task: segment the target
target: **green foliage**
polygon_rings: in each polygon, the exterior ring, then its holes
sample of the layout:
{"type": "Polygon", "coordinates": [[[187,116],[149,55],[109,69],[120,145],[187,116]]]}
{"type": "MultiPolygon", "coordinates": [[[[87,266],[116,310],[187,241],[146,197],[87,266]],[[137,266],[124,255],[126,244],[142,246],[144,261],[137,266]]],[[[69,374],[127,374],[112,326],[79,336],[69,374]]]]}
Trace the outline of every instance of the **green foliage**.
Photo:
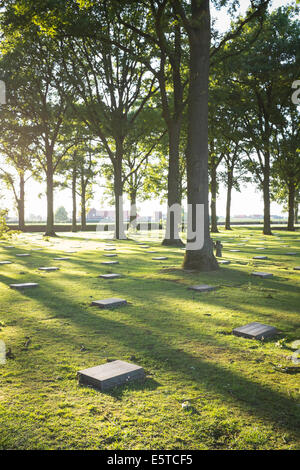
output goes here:
{"type": "Polygon", "coordinates": [[[68,214],[66,210],[63,206],[61,206],[56,210],[55,215],[55,221],[58,222],[67,222],[69,219],[68,214]]]}
{"type": "Polygon", "coordinates": [[[7,210],[1,210],[0,208],[0,239],[10,238],[11,234],[9,228],[8,228],[6,220],[8,212],[7,210]]]}

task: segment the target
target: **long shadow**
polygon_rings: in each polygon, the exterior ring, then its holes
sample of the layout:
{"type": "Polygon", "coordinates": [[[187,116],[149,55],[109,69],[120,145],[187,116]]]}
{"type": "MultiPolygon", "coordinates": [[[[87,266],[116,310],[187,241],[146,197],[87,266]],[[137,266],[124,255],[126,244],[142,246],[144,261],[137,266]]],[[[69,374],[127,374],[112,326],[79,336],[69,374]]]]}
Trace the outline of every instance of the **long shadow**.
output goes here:
{"type": "MultiPolygon", "coordinates": [[[[164,370],[172,373],[174,377],[179,376],[191,384],[195,383],[201,386],[205,386],[206,390],[223,396],[228,402],[241,407],[244,411],[255,414],[271,423],[275,423],[279,428],[295,432],[300,422],[297,412],[296,404],[291,398],[287,398],[284,394],[273,390],[267,386],[263,386],[216,363],[212,363],[196,357],[184,351],[176,349],[165,341],[163,334],[152,333],[147,335],[146,331],[153,328],[153,321],[149,318],[144,317],[144,325],[129,325],[122,322],[105,317],[101,312],[90,307],[84,308],[72,301],[68,300],[69,310],[77,313],[67,319],[82,330],[94,330],[95,326],[101,326],[101,330],[115,341],[121,343],[125,348],[130,350],[134,349],[139,356],[141,362],[146,366],[163,373],[164,370]]],[[[189,338],[190,330],[181,330],[176,333],[182,337],[189,338]]],[[[57,305],[63,305],[65,298],[56,294],[57,305]]],[[[48,308],[47,296],[40,298],[41,302],[48,308]]],[[[52,333],[48,331],[44,333],[51,337],[52,333]]],[[[61,314],[57,313],[58,319],[61,314]]]]}

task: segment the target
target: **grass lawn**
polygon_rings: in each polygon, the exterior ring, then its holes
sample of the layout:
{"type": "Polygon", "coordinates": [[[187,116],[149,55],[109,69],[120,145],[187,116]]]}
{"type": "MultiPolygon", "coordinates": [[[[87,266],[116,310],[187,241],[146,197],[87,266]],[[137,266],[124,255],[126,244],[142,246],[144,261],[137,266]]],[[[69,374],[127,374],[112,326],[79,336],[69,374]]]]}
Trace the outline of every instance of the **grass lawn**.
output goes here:
{"type": "Polygon", "coordinates": [[[140,237],[151,247],[145,250],[133,240],[115,242],[117,258],[104,257],[106,240],[99,240],[93,233],[63,234],[56,239],[43,240],[40,235],[24,234],[0,245],[0,261],[10,260],[12,264],[0,265],[0,337],[15,356],[0,366],[0,449],[300,449],[300,375],[297,370],[281,368],[295,366],[289,357],[293,354],[290,344],[300,338],[300,272],[292,269],[300,264],[300,232],[292,233],[274,229],[279,236],[265,237],[259,228],[235,228],[230,232],[221,231],[212,238],[223,240],[223,259],[231,260],[231,264],[220,266],[219,272],[198,274],[181,271],[184,250],[161,247],[157,238],[140,237]],[[132,384],[104,393],[77,384],[76,371],[116,359],[128,361],[144,367],[148,376],[145,382],[132,384]],[[270,324],[281,331],[277,337],[262,342],[232,336],[231,329],[253,321],[270,324]],[[109,297],[120,297],[128,300],[128,305],[111,310],[103,310],[91,306],[91,301],[109,297]],[[15,282],[39,282],[39,287],[21,291],[10,289],[8,285],[15,282]],[[216,291],[200,293],[188,290],[188,286],[202,283],[220,287],[216,291]],[[99,279],[100,273],[122,273],[122,278],[111,280],[99,279]],[[273,278],[261,279],[250,275],[254,270],[273,273],[273,278]],[[58,266],[61,270],[47,273],[37,270],[41,266],[58,266]],[[116,259],[121,264],[109,267],[100,263],[116,259]],[[168,256],[167,261],[153,261],[154,256],[168,256]],[[268,260],[252,260],[257,255],[268,255],[268,260]],[[67,261],[54,261],[53,257],[69,256],[67,261]],[[19,253],[30,253],[30,257],[15,257],[19,253]],[[183,410],[182,405],[187,399],[191,405],[183,410]],[[288,256],[288,252],[297,252],[296,256],[288,256]],[[154,249],[158,254],[147,253],[154,249]]]}

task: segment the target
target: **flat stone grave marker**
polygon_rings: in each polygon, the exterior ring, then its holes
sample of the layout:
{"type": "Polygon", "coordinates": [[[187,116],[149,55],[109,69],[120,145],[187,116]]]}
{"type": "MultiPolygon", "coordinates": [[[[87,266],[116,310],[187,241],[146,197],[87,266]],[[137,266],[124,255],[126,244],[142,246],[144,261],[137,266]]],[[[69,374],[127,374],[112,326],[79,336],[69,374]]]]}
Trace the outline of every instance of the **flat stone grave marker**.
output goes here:
{"type": "Polygon", "coordinates": [[[257,247],[256,250],[264,250],[267,248],[263,247],[257,247]]]}
{"type": "Polygon", "coordinates": [[[211,286],[203,284],[204,285],[197,285],[191,286],[187,289],[198,291],[196,292],[203,292],[216,290],[218,288],[215,286],[211,286]]]}
{"type": "Polygon", "coordinates": [[[250,273],[254,276],[260,277],[263,278],[269,278],[273,277],[273,274],[272,273],[260,272],[252,272],[254,273],[250,273]]]}
{"type": "Polygon", "coordinates": [[[30,256],[30,254],[16,254],[17,257],[26,257],[30,256]]]}
{"type": "Polygon", "coordinates": [[[117,249],[115,248],[104,248],[104,251],[114,251],[117,249]]]}
{"type": "Polygon", "coordinates": [[[151,246],[147,245],[138,245],[142,248],[148,248],[151,246]]]}
{"type": "Polygon", "coordinates": [[[117,298],[110,298],[106,299],[98,300],[92,302],[93,307],[94,306],[98,306],[100,308],[111,308],[120,306],[128,304],[127,303],[127,301],[123,299],[117,298]]]}
{"type": "Polygon", "coordinates": [[[264,260],[268,259],[268,257],[266,256],[254,256],[253,259],[264,260]]]}
{"type": "Polygon", "coordinates": [[[228,251],[232,252],[241,252],[241,250],[237,249],[232,249],[228,251]]]}
{"type": "Polygon", "coordinates": [[[3,246],[3,248],[10,249],[14,248],[14,246],[3,246]]]}
{"type": "Polygon", "coordinates": [[[68,257],[56,257],[58,258],[54,258],[54,260],[59,261],[70,260],[70,258],[68,257]]]}
{"type": "Polygon", "coordinates": [[[102,256],[109,257],[116,257],[119,255],[115,254],[105,254],[102,256]]]}
{"type": "Polygon", "coordinates": [[[228,260],[219,260],[218,263],[221,264],[230,264],[230,261],[228,260]]]}
{"type": "Polygon", "coordinates": [[[300,266],[298,266],[296,267],[292,268],[295,270],[300,270],[300,266]]]}
{"type": "Polygon", "coordinates": [[[122,385],[135,380],[140,380],[145,378],[145,372],[142,367],[119,360],[117,360],[105,364],[78,371],[77,375],[79,384],[90,385],[102,391],[108,390],[114,387],[122,385]]]}
{"type": "Polygon", "coordinates": [[[149,253],[153,253],[153,254],[158,252],[154,250],[150,250],[146,252],[149,253]]]}
{"type": "Polygon", "coordinates": [[[169,258],[167,257],[153,257],[152,260],[166,260],[169,258]]]}
{"type": "Polygon", "coordinates": [[[295,252],[287,252],[289,253],[285,253],[290,256],[294,256],[298,254],[295,252]]]}
{"type": "Polygon", "coordinates": [[[1,260],[0,265],[3,265],[12,264],[12,262],[8,261],[2,261],[1,260]]]}
{"type": "Polygon", "coordinates": [[[253,322],[246,325],[233,329],[233,334],[237,336],[253,339],[258,339],[258,340],[276,335],[278,330],[274,327],[262,324],[258,322],[253,322]]]}
{"type": "Polygon", "coordinates": [[[56,271],[60,269],[57,267],[39,267],[38,269],[42,271],[50,272],[51,271],[56,271]]]}
{"type": "Polygon", "coordinates": [[[122,277],[122,275],[120,274],[115,273],[112,273],[108,274],[104,274],[99,276],[100,278],[109,279],[114,279],[122,277]]]}
{"type": "Polygon", "coordinates": [[[77,251],[69,250],[67,251],[65,251],[65,253],[72,254],[73,253],[77,253],[77,251]]]}
{"type": "Polygon", "coordinates": [[[10,287],[16,289],[31,288],[36,287],[40,284],[36,283],[20,283],[16,284],[10,284],[10,287]]]}
{"type": "Polygon", "coordinates": [[[108,265],[112,265],[119,264],[119,261],[107,261],[105,262],[101,262],[101,264],[108,265]]]}

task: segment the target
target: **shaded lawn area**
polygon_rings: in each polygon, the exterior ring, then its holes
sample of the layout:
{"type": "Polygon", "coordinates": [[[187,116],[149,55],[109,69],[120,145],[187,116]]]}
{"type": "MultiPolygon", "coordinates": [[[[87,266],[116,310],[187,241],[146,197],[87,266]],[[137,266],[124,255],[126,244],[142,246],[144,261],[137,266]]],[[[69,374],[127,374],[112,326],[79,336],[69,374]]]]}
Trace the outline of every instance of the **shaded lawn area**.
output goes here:
{"type": "Polygon", "coordinates": [[[13,352],[14,358],[0,366],[0,449],[300,449],[300,374],[277,371],[277,365],[292,366],[290,343],[300,337],[299,307],[300,303],[300,272],[292,269],[300,264],[300,233],[278,232],[279,236],[265,237],[255,228],[236,228],[231,232],[222,231],[212,238],[223,240],[223,259],[229,259],[232,264],[221,266],[217,273],[187,273],[180,269],[184,251],[176,248],[161,247],[156,238],[141,238],[151,248],[145,249],[132,240],[115,242],[117,258],[104,257],[107,241],[97,239],[94,234],[63,234],[56,239],[42,240],[38,235],[23,235],[0,245],[0,261],[9,260],[14,264],[0,266],[0,337],[13,352]],[[115,359],[125,360],[144,366],[148,377],[144,384],[132,384],[104,393],[77,384],[76,371],[115,359]],[[231,334],[232,329],[253,321],[260,321],[277,327],[281,331],[277,337],[261,342],[236,337],[231,334]],[[128,300],[128,305],[111,310],[101,310],[90,305],[92,300],[119,296],[128,300]],[[188,290],[188,286],[202,283],[219,286],[215,292],[199,293],[188,290]],[[39,282],[39,287],[18,292],[8,287],[13,282],[39,282]],[[274,274],[272,279],[261,279],[251,276],[252,271],[266,271],[274,274]],[[122,273],[122,278],[111,280],[99,279],[100,273],[122,273]],[[49,273],[38,271],[39,266],[58,266],[61,270],[49,273]],[[120,264],[106,267],[100,263],[117,259],[120,264]],[[153,261],[153,256],[168,256],[168,261],[153,261]],[[268,255],[268,260],[252,260],[253,256],[268,255]],[[68,261],[53,261],[54,257],[69,256],[68,261]],[[186,411],[181,408],[186,399],[192,406],[186,411]],[[31,257],[17,258],[16,253],[30,253],[31,257]],[[158,254],[146,253],[154,248],[158,254]],[[296,256],[286,255],[295,250],[296,256]]]}

